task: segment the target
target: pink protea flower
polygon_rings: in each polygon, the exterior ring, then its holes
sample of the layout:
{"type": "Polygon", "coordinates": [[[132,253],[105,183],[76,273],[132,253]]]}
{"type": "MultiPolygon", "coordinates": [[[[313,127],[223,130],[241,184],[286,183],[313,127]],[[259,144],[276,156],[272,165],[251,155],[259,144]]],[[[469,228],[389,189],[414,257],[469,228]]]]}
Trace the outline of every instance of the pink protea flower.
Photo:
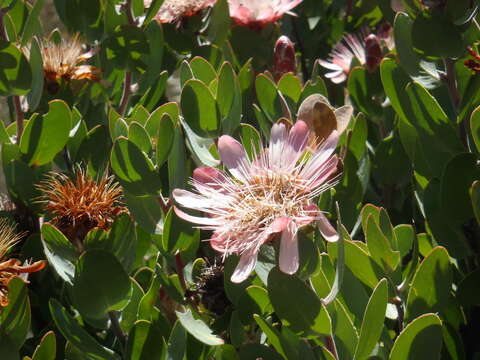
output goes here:
{"type": "Polygon", "coordinates": [[[338,170],[339,158],[334,153],[338,140],[338,134],[335,130],[321,145],[306,153],[309,131],[307,124],[300,120],[288,132],[284,124],[279,123],[272,127],[269,147],[251,158],[247,156],[244,148],[238,141],[227,135],[220,137],[218,144],[219,153],[228,173],[212,168],[198,168],[194,171],[192,183],[197,192],[175,189],[172,196],[180,206],[203,212],[206,216],[200,217],[190,215],[175,207],[176,214],[183,219],[200,225],[199,228],[214,231],[210,241],[211,246],[226,257],[231,254],[240,254],[240,260],[231,278],[232,282],[241,282],[246,279],[254,268],[260,247],[272,239],[276,234],[281,234],[279,261],[279,267],[284,273],[292,274],[297,271],[299,264],[299,253],[297,241],[297,231],[304,226],[315,220],[323,237],[329,241],[337,241],[339,236],[328,220],[315,204],[313,200],[326,190],[335,185],[339,178],[338,170]]]}
{"type": "MultiPolygon", "coordinates": [[[[216,0],[165,0],[161,6],[154,19],[161,23],[171,23],[175,22],[179,20],[183,17],[190,16],[194,15],[200,11],[215,4],[216,0]]],[[[152,0],[144,0],[144,5],[147,7],[151,6],[152,0]]]]}
{"type": "Polygon", "coordinates": [[[255,28],[260,28],[269,23],[274,22],[281,18],[284,14],[292,9],[302,2],[304,0],[228,0],[229,4],[229,10],[231,18],[240,26],[247,26],[255,28]]]}
{"type": "Polygon", "coordinates": [[[341,41],[339,41],[329,55],[329,60],[325,61],[320,59],[318,61],[320,65],[332,71],[324,75],[334,83],[338,84],[346,80],[353,60],[355,57],[361,65],[366,65],[368,71],[374,71],[380,63],[382,58],[382,49],[378,37],[373,34],[366,36],[363,39],[353,34],[346,34],[341,41]]]}

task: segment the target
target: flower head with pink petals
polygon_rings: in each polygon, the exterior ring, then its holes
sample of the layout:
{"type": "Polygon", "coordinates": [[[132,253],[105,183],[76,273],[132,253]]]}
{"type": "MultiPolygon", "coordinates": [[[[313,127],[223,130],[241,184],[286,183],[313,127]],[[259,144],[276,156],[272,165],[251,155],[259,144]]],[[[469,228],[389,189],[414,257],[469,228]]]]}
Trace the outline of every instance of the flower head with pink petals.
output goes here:
{"type": "Polygon", "coordinates": [[[239,25],[244,26],[249,26],[255,28],[261,28],[267,24],[278,20],[286,13],[302,2],[304,0],[228,0],[229,4],[230,17],[239,25]]]}
{"type": "MultiPolygon", "coordinates": [[[[172,23],[176,22],[182,18],[194,15],[200,11],[204,9],[213,6],[217,0],[165,0],[155,16],[156,20],[161,23],[172,23]]],[[[152,0],[144,0],[144,5],[147,7],[151,6],[152,0]]]]}
{"type": "Polygon", "coordinates": [[[175,189],[172,196],[180,206],[204,212],[204,217],[192,216],[175,207],[176,214],[185,220],[198,224],[201,229],[214,231],[210,241],[212,248],[226,256],[233,254],[240,255],[240,260],[231,278],[232,282],[243,282],[254,268],[260,247],[278,234],[281,238],[279,258],[279,269],[291,275],[298,270],[299,256],[297,233],[300,227],[316,221],[323,237],[329,241],[337,241],[338,234],[325,216],[315,204],[313,200],[326,190],[335,185],[339,178],[338,167],[340,159],[334,153],[338,140],[338,132],[334,130],[328,138],[320,145],[306,154],[309,135],[309,129],[305,122],[298,120],[289,132],[284,124],[275,124],[272,129],[269,147],[249,158],[241,144],[230,136],[224,135],[218,140],[218,147],[221,159],[228,173],[212,168],[198,168],[194,171],[192,183],[197,192],[175,189]]]}

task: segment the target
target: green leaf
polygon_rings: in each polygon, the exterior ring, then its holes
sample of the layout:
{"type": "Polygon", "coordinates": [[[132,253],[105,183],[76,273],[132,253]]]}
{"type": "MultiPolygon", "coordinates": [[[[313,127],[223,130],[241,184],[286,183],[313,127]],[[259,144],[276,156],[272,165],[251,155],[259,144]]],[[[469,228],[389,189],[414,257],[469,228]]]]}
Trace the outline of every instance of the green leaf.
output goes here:
{"type": "Polygon", "coordinates": [[[417,16],[414,21],[412,29],[412,36],[413,44],[417,51],[426,56],[453,58],[461,56],[464,51],[464,45],[460,30],[445,17],[438,15],[428,16],[417,16]]]}
{"type": "Polygon", "coordinates": [[[256,360],[260,357],[264,360],[283,360],[284,358],[279,354],[266,345],[256,344],[246,344],[240,348],[240,360],[256,360]]]}
{"type": "Polygon", "coordinates": [[[160,177],[156,172],[153,164],[146,154],[142,151],[132,142],[124,137],[120,137],[115,141],[111,155],[111,165],[114,172],[124,187],[129,191],[136,195],[156,194],[161,189],[160,177]]]}
{"type": "Polygon", "coordinates": [[[159,202],[157,196],[136,196],[124,190],[124,199],[130,212],[141,227],[146,231],[153,234],[160,234],[163,224],[162,217],[163,212],[159,202]]]}
{"type": "Polygon", "coordinates": [[[219,165],[220,161],[215,158],[210,151],[211,147],[216,145],[212,139],[198,136],[181,117],[180,122],[185,132],[188,141],[189,147],[195,158],[198,158],[198,162],[206,166],[215,167],[219,165]]]}
{"type": "Polygon", "coordinates": [[[406,256],[410,251],[415,240],[415,234],[413,226],[407,224],[397,225],[394,229],[395,235],[397,239],[398,244],[398,248],[401,257],[406,256]]]}
{"type": "Polygon", "coordinates": [[[156,149],[156,166],[161,167],[168,158],[173,145],[175,130],[174,124],[172,118],[166,112],[161,118],[158,127],[156,149]]]}
{"type": "Polygon", "coordinates": [[[213,334],[211,329],[201,320],[195,319],[190,309],[183,313],[178,311],[174,312],[177,314],[178,319],[185,329],[194,337],[198,340],[203,343],[211,346],[222,345],[224,342],[224,340],[217,336],[213,334]]]}
{"type": "Polygon", "coordinates": [[[386,279],[382,279],[375,288],[370,298],[364,315],[358,343],[355,353],[354,359],[364,359],[368,358],[379,339],[384,327],[384,321],[388,298],[388,285],[386,279]]]}
{"type": "Polygon", "coordinates": [[[242,99],[240,82],[230,63],[225,62],[222,66],[219,73],[217,96],[216,95],[219,112],[222,118],[222,132],[225,134],[233,134],[240,123],[242,116],[242,99]]]}
{"type": "Polygon", "coordinates": [[[57,300],[52,298],[49,301],[50,312],[55,324],[65,338],[85,354],[85,356],[100,360],[118,360],[121,358],[111,350],[102,346],[82,328],[57,300]]]}
{"type": "Polygon", "coordinates": [[[159,291],[161,283],[160,281],[161,271],[162,271],[158,263],[155,268],[155,273],[151,282],[148,290],[142,298],[139,304],[138,309],[138,319],[145,320],[152,320],[154,311],[153,310],[156,302],[159,295],[159,291]]]}
{"type": "Polygon", "coordinates": [[[112,65],[118,69],[143,73],[147,67],[145,63],[142,59],[142,56],[149,54],[149,48],[146,35],[141,29],[133,25],[123,25],[116,28],[113,34],[110,35],[103,43],[102,50],[104,54],[105,61],[112,65]]]}
{"type": "Polygon", "coordinates": [[[171,332],[168,342],[167,346],[168,346],[167,360],[183,360],[185,355],[187,343],[187,333],[181,323],[177,320],[174,325],[171,332]]]}
{"type": "Polygon", "coordinates": [[[28,291],[27,286],[21,278],[13,277],[8,283],[8,292],[7,290],[9,304],[0,311],[0,338],[5,338],[17,351],[21,348],[25,341],[30,327],[31,317],[30,302],[28,296],[28,291]]]}
{"type": "Polygon", "coordinates": [[[24,46],[31,40],[34,34],[37,27],[38,27],[38,23],[40,12],[44,6],[45,0],[37,0],[30,11],[24,27],[21,39],[21,45],[24,46]]]}
{"type": "Polygon", "coordinates": [[[89,250],[81,255],[75,269],[75,276],[73,284],[73,299],[76,306],[80,313],[88,318],[97,319],[103,318],[107,312],[118,308],[120,304],[125,303],[128,299],[131,288],[130,281],[122,266],[116,258],[110,253],[103,250],[89,250]]]}
{"type": "Polygon", "coordinates": [[[442,324],[440,318],[434,314],[425,314],[420,316],[407,325],[397,338],[391,351],[389,360],[420,360],[429,359],[433,360],[440,359],[440,355],[442,344],[442,324]]]}
{"type": "Polygon", "coordinates": [[[190,61],[190,67],[195,79],[201,80],[204,84],[208,86],[213,80],[217,78],[217,75],[212,65],[205,59],[201,57],[197,56],[190,61]]]}
{"type": "Polygon", "coordinates": [[[480,106],[478,106],[472,113],[470,120],[470,124],[471,134],[478,152],[480,152],[480,106]]]}
{"type": "Polygon", "coordinates": [[[298,102],[299,103],[301,104],[306,98],[313,94],[320,94],[326,97],[328,96],[327,88],[326,87],[325,83],[321,77],[320,76],[316,76],[316,78],[307,81],[303,87],[301,96],[298,102]]]}
{"type": "Polygon", "coordinates": [[[144,24],[148,24],[151,20],[152,21],[155,16],[165,0],[153,0],[147,10],[144,22],[144,24]]]}
{"type": "Polygon", "coordinates": [[[420,60],[419,55],[413,51],[412,32],[413,21],[406,13],[398,12],[395,18],[394,27],[395,50],[396,49],[401,65],[409,74],[417,74],[420,68],[419,66],[420,60]]]}
{"type": "Polygon", "coordinates": [[[144,292],[142,288],[135,279],[131,278],[130,279],[132,286],[132,294],[129,302],[126,307],[122,310],[122,314],[120,324],[122,330],[126,333],[130,332],[134,325],[137,320],[138,309],[140,302],[144,295],[144,292]]]}
{"type": "Polygon", "coordinates": [[[181,97],[181,107],[185,120],[195,133],[201,136],[213,136],[219,129],[219,124],[218,113],[214,97],[205,84],[199,80],[191,79],[186,82],[182,90],[181,97]]]}
{"type": "Polygon", "coordinates": [[[143,152],[149,154],[152,149],[152,144],[149,136],[145,129],[142,125],[135,121],[130,123],[128,133],[128,139],[138,147],[143,152]]]}
{"type": "Polygon", "coordinates": [[[68,141],[69,137],[69,133],[72,127],[71,112],[67,104],[61,100],[54,100],[49,103],[49,110],[47,114],[43,116],[35,116],[28,122],[20,142],[20,149],[29,165],[40,166],[51,162],[58,153],[64,148],[68,141]]]}
{"type": "Polygon", "coordinates": [[[11,43],[4,40],[0,40],[0,96],[19,95],[23,95],[27,94],[31,87],[32,77],[31,69],[27,59],[20,50],[11,43]]]}
{"type": "Polygon", "coordinates": [[[449,302],[452,282],[452,273],[449,256],[444,247],[436,247],[428,254],[419,266],[414,277],[408,294],[405,319],[409,321],[422,314],[429,312],[440,312],[444,310],[449,302]]]}
{"type": "Polygon", "coordinates": [[[146,320],[137,321],[129,334],[126,352],[128,360],[156,360],[161,358],[165,344],[162,344],[162,335],[157,326],[146,320]]]}
{"type": "Polygon", "coordinates": [[[227,39],[229,35],[230,31],[231,20],[229,14],[229,3],[225,0],[216,1],[212,11],[213,13],[210,19],[210,22],[208,28],[208,37],[212,43],[217,45],[222,46],[227,39]]]}
{"type": "Polygon", "coordinates": [[[350,238],[348,233],[344,226],[341,224],[340,213],[337,207],[338,217],[337,226],[339,230],[339,238],[337,242],[337,265],[335,274],[335,278],[329,293],[322,301],[324,305],[330,304],[336,297],[339,294],[342,282],[343,282],[343,277],[345,266],[345,240],[350,238]]]}
{"type": "Polygon", "coordinates": [[[480,225],[480,181],[475,181],[472,185],[470,189],[471,203],[472,201],[473,210],[477,221],[480,225]]]}
{"type": "Polygon", "coordinates": [[[282,76],[278,82],[278,90],[283,94],[287,101],[290,100],[290,104],[296,105],[299,101],[302,94],[302,85],[300,79],[295,75],[291,73],[287,73],[282,76]]]}
{"type": "Polygon", "coordinates": [[[43,62],[39,43],[37,39],[33,38],[30,45],[30,53],[29,57],[30,65],[32,69],[32,78],[31,91],[27,94],[27,98],[29,106],[29,111],[34,111],[38,106],[42,97],[44,88],[44,79],[43,62]]]}
{"type": "Polygon", "coordinates": [[[448,217],[448,222],[461,224],[467,221],[474,216],[471,204],[469,191],[472,184],[475,180],[480,178],[480,170],[477,164],[477,156],[471,153],[464,153],[456,156],[448,162],[443,174],[441,185],[440,203],[446,217],[448,217]]]}
{"type": "Polygon", "coordinates": [[[312,289],[299,279],[293,276],[282,273],[277,267],[270,271],[268,278],[268,289],[269,297],[276,314],[288,325],[295,331],[308,334],[312,331],[318,334],[330,334],[332,329],[330,318],[325,308],[320,300],[312,289]],[[298,307],[298,299],[302,299],[302,306],[298,307]]]}
{"type": "Polygon", "coordinates": [[[56,339],[55,335],[53,331],[48,331],[42,338],[39,345],[37,346],[33,355],[32,360],[56,360],[56,339]]]}
{"type": "Polygon", "coordinates": [[[183,135],[179,126],[175,126],[175,131],[173,139],[173,143],[171,151],[168,160],[168,174],[170,190],[171,191],[176,188],[185,188],[187,173],[187,161],[185,145],[183,135]]]}
{"type": "Polygon", "coordinates": [[[69,240],[55,227],[48,223],[44,223],[41,229],[42,239],[45,254],[49,263],[63,280],[71,284],[73,279],[75,270],[74,265],[77,259],[77,251],[69,240]]]}
{"type": "Polygon", "coordinates": [[[200,235],[199,230],[191,227],[189,223],[177,216],[171,208],[167,214],[165,220],[162,241],[164,251],[173,254],[178,250],[183,251],[187,249],[191,243],[199,243],[200,235]]]}
{"type": "MultiPolygon", "coordinates": [[[[345,240],[345,263],[346,265],[354,275],[366,285],[373,289],[378,283],[383,273],[379,266],[370,258],[368,252],[361,246],[360,242],[345,240]]],[[[337,257],[337,243],[328,243],[328,252],[330,256],[337,257]]]]}
{"type": "Polygon", "coordinates": [[[373,215],[369,215],[367,219],[367,223],[365,231],[367,246],[372,258],[377,264],[383,268],[386,273],[391,273],[396,269],[400,262],[400,253],[397,251],[393,251],[390,242],[381,230],[373,215]]]}
{"type": "Polygon", "coordinates": [[[282,116],[282,110],[278,92],[276,86],[272,80],[264,74],[260,74],[256,77],[255,84],[256,94],[261,108],[271,123],[275,121],[282,116]]]}
{"type": "Polygon", "coordinates": [[[105,125],[98,125],[90,130],[80,146],[76,157],[75,162],[81,162],[87,165],[88,174],[94,178],[100,177],[106,170],[108,158],[111,148],[111,144],[109,141],[108,131],[105,125]]]}
{"type": "Polygon", "coordinates": [[[349,74],[347,84],[350,95],[355,104],[358,106],[359,110],[369,115],[373,116],[381,114],[382,109],[379,103],[376,102],[373,97],[378,91],[377,77],[369,73],[362,67],[355,67],[349,74]]]}

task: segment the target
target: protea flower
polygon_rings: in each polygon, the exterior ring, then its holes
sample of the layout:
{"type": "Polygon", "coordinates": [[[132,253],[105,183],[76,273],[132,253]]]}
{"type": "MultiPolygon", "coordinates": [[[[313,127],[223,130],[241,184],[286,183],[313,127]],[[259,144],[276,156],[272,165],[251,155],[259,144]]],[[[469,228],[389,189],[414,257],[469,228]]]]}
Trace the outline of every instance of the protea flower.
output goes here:
{"type": "Polygon", "coordinates": [[[9,304],[8,293],[8,285],[11,279],[15,277],[19,277],[27,283],[27,274],[42,270],[46,265],[46,261],[40,261],[22,266],[21,261],[14,258],[6,259],[6,255],[13,246],[21,239],[22,235],[16,233],[12,225],[6,219],[0,219],[0,307],[4,307],[9,304]]]}
{"type": "Polygon", "coordinates": [[[121,204],[122,190],[112,177],[102,177],[98,182],[94,180],[79,168],[76,172],[74,181],[62,173],[52,173],[47,180],[38,187],[43,193],[41,201],[47,213],[52,217],[51,223],[64,233],[66,237],[81,249],[81,242],[86,234],[93,228],[108,230],[117,216],[128,211],[121,204]]]}
{"type": "Polygon", "coordinates": [[[325,216],[315,204],[313,200],[336,183],[339,177],[337,170],[339,159],[333,154],[338,140],[338,132],[334,130],[325,142],[308,153],[307,146],[309,131],[307,124],[298,120],[288,133],[285,124],[279,123],[272,127],[269,147],[250,158],[246,154],[245,149],[238,141],[227,135],[220,137],[218,143],[219,154],[224,165],[228,169],[228,173],[212,168],[198,168],[194,171],[192,182],[196,192],[177,189],[173,190],[173,197],[179,205],[205,213],[204,217],[192,216],[175,207],[178,216],[193,223],[199,224],[201,229],[214,231],[210,241],[211,246],[225,257],[231,254],[240,255],[240,260],[231,278],[232,282],[241,282],[247,278],[255,266],[260,247],[274,238],[276,234],[281,234],[279,266],[282,271],[289,274],[295,273],[299,265],[299,254],[297,240],[297,233],[300,228],[315,220],[323,237],[329,241],[337,241],[338,235],[325,216]]]}
{"type": "Polygon", "coordinates": [[[52,93],[58,91],[60,81],[80,80],[84,79],[94,81],[100,80],[100,75],[101,71],[97,68],[91,65],[81,64],[92,57],[95,51],[84,51],[83,46],[77,34],[71,38],[63,38],[59,44],[49,39],[41,41],[41,53],[43,62],[43,66],[47,89],[52,93]]]}
{"type": "Polygon", "coordinates": [[[281,18],[284,14],[292,9],[302,2],[304,0],[228,0],[229,4],[230,17],[240,26],[248,26],[254,28],[261,28],[268,23],[274,22],[281,18]]]}
{"type": "Polygon", "coordinates": [[[332,82],[337,84],[346,80],[353,60],[355,57],[361,65],[366,65],[368,71],[372,71],[377,68],[382,58],[382,50],[377,36],[373,34],[366,36],[363,40],[356,35],[350,34],[346,34],[341,41],[339,41],[329,55],[329,59],[327,61],[319,59],[318,61],[320,65],[332,71],[324,75],[332,80],[332,82]]]}
{"type": "Polygon", "coordinates": [[[285,74],[291,72],[296,74],[296,60],[294,44],[292,42],[287,36],[282,35],[275,43],[274,52],[274,67],[273,72],[274,76],[277,81],[285,74]]]}
{"type": "MultiPolygon", "coordinates": [[[[194,15],[205,8],[213,6],[216,2],[216,0],[165,0],[161,6],[158,12],[155,17],[156,20],[161,23],[173,23],[178,21],[183,17],[193,16],[194,15]]],[[[152,0],[144,0],[144,5],[147,7],[151,6],[152,0]]]]}

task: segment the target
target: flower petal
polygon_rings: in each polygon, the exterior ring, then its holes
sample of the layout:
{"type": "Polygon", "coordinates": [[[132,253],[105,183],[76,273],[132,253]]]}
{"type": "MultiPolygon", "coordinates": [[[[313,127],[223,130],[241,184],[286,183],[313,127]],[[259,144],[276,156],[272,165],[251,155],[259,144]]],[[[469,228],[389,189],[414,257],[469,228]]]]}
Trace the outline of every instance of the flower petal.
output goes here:
{"type": "Polygon", "coordinates": [[[241,255],[240,260],[233,273],[231,277],[231,281],[235,283],[240,283],[246,280],[255,267],[257,259],[257,252],[254,248],[245,252],[241,255]]]}
{"type": "Polygon", "coordinates": [[[224,176],[222,172],[215,168],[211,167],[198,167],[200,168],[196,168],[193,172],[193,179],[198,182],[204,184],[213,184],[224,181],[224,176]]]}
{"type": "Polygon", "coordinates": [[[289,137],[289,141],[295,152],[302,153],[306,146],[308,141],[309,133],[309,128],[307,124],[302,120],[298,120],[294,125],[290,131],[289,137]]]}
{"type": "Polygon", "coordinates": [[[196,224],[205,225],[211,225],[215,226],[221,224],[219,220],[215,218],[207,217],[198,217],[190,215],[184,212],[175,206],[174,205],[174,210],[177,216],[185,220],[196,224]]]}
{"type": "Polygon", "coordinates": [[[332,154],[336,148],[339,139],[339,135],[338,131],[334,130],[330,135],[320,146],[317,150],[314,155],[302,170],[300,175],[305,178],[311,178],[315,173],[327,160],[332,154]]]}
{"type": "Polygon", "coordinates": [[[227,167],[231,174],[241,181],[245,181],[246,176],[245,171],[246,171],[245,167],[249,164],[248,163],[244,147],[235,139],[227,135],[224,135],[219,138],[218,143],[218,148],[221,159],[225,166],[227,167]]]}
{"type": "Polygon", "coordinates": [[[317,216],[317,224],[320,232],[325,239],[326,240],[330,242],[334,242],[338,241],[339,236],[337,232],[330,223],[329,221],[323,213],[319,212],[317,216]]]}
{"type": "Polygon", "coordinates": [[[292,220],[286,228],[282,233],[280,246],[279,263],[279,267],[282,272],[289,274],[294,274],[298,270],[299,264],[299,252],[297,234],[297,228],[294,222],[292,220]]]}
{"type": "Polygon", "coordinates": [[[180,189],[174,189],[172,194],[176,202],[184,207],[198,210],[209,209],[209,199],[206,198],[200,195],[195,194],[186,190],[180,189]]]}
{"type": "Polygon", "coordinates": [[[340,135],[347,127],[349,123],[353,113],[353,107],[349,105],[344,105],[334,111],[336,119],[337,119],[337,131],[338,131],[340,135]]]}

